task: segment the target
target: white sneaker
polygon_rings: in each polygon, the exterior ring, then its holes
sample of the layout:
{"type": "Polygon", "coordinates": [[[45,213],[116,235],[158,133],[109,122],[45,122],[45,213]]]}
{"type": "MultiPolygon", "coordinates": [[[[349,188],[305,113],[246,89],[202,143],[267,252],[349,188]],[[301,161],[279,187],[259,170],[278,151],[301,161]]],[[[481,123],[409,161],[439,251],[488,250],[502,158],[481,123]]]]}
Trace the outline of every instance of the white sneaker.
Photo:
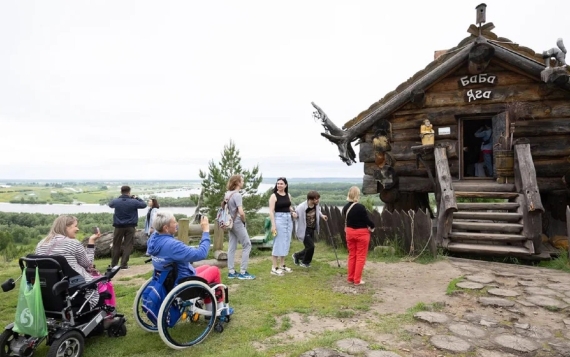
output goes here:
{"type": "Polygon", "coordinates": [[[274,275],[282,276],[284,275],[283,271],[279,268],[272,268],[271,270],[271,274],[274,275]]]}
{"type": "Polygon", "coordinates": [[[290,269],[292,268],[286,267],[284,264],[281,269],[283,269],[281,270],[287,273],[290,273],[294,270],[290,269]]]}

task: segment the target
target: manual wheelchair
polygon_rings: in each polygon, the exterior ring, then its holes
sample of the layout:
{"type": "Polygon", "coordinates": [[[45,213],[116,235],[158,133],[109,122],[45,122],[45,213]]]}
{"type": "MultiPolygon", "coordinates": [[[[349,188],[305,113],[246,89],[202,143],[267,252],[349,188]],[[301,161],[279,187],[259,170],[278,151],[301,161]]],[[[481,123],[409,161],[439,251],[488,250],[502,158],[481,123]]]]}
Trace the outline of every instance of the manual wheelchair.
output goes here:
{"type": "MultiPolygon", "coordinates": [[[[172,263],[165,266],[168,270],[159,271],[153,270],[153,276],[142,285],[136,294],[133,306],[133,314],[138,325],[147,332],[158,332],[164,343],[174,349],[180,350],[202,342],[212,330],[221,333],[224,329],[223,323],[228,323],[234,310],[229,305],[228,287],[220,283],[208,284],[206,280],[198,276],[189,277],[175,284],[177,273],[176,265],[172,263]],[[156,318],[156,323],[152,321],[144,307],[143,293],[148,285],[155,280],[159,280],[162,274],[167,274],[163,284],[167,293],[160,306],[159,312],[156,318]]],[[[144,262],[150,263],[150,259],[144,262]]]]}
{"type": "MultiPolygon", "coordinates": [[[[84,278],[71,267],[63,256],[48,256],[30,255],[19,259],[19,265],[28,282],[34,282],[36,269],[38,267],[43,304],[46,314],[48,335],[40,338],[19,334],[13,330],[14,323],[7,325],[4,331],[0,336],[0,357],[14,356],[31,357],[44,339],[49,347],[48,357],[79,357],[83,354],[84,346],[84,339],[89,336],[106,332],[109,337],[125,336],[127,332],[124,315],[117,314],[114,306],[106,305],[102,301],[111,297],[109,293],[100,294],[98,304],[92,309],[89,300],[90,295],[86,298],[84,293],[93,290],[97,290],[98,283],[110,281],[119,271],[119,267],[109,267],[104,275],[96,278],[90,282],[86,282],[84,278]]],[[[15,286],[15,279],[9,279],[1,285],[4,292],[12,290],[15,286]]]]}

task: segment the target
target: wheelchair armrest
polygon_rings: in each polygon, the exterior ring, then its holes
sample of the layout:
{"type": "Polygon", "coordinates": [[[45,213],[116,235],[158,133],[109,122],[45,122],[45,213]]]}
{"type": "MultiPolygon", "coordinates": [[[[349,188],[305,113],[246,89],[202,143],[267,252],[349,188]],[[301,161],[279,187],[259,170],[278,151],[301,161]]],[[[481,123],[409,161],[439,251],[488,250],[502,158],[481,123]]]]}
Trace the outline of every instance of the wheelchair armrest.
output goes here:
{"type": "Polygon", "coordinates": [[[69,289],[69,281],[67,280],[68,279],[57,282],[52,288],[52,294],[55,296],[59,296],[69,289]]]}
{"type": "Polygon", "coordinates": [[[107,276],[104,275],[99,277],[98,278],[86,283],[79,286],[78,289],[80,291],[91,289],[96,289],[98,285],[98,283],[103,282],[110,280],[107,276]]]}
{"type": "Polygon", "coordinates": [[[109,266],[104,276],[109,280],[113,280],[111,279],[119,272],[120,268],[119,266],[115,266],[113,267],[109,266]]]}

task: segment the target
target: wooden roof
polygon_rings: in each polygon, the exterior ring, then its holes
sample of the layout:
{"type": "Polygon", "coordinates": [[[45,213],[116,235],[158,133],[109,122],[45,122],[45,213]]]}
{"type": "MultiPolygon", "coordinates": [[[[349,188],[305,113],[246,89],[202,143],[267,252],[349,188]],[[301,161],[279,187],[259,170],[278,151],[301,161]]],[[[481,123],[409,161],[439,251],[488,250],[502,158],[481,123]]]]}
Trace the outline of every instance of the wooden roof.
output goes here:
{"type": "MultiPolygon", "coordinates": [[[[476,25],[472,25],[467,29],[471,35],[462,40],[457,46],[448,50],[445,54],[440,56],[395,89],[354,118],[344,124],[343,129],[351,129],[359,134],[367,130],[372,121],[387,116],[408,102],[412,93],[418,90],[424,90],[462,63],[466,61],[471,47],[479,42],[486,42],[495,47],[495,57],[510,62],[540,79],[540,73],[545,67],[544,60],[541,55],[529,48],[517,44],[506,38],[500,37],[491,31],[495,27],[491,22],[481,27],[481,33],[479,37],[479,29],[476,25]]],[[[567,89],[570,89],[570,84],[566,84],[567,89]]]]}

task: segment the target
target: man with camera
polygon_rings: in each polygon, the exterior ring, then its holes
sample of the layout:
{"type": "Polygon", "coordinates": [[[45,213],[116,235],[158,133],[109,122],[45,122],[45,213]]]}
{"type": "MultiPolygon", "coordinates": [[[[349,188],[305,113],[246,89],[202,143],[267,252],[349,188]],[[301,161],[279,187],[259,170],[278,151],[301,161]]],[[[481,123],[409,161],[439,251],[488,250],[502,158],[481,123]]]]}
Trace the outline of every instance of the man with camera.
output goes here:
{"type": "Polygon", "coordinates": [[[128,269],[128,261],[133,248],[134,238],[138,221],[138,209],[144,208],[148,205],[140,198],[130,194],[131,188],[128,186],[121,186],[121,195],[117,198],[113,199],[109,204],[109,208],[114,208],[113,222],[114,230],[111,266],[116,266],[121,257],[121,269],[128,269]]]}

